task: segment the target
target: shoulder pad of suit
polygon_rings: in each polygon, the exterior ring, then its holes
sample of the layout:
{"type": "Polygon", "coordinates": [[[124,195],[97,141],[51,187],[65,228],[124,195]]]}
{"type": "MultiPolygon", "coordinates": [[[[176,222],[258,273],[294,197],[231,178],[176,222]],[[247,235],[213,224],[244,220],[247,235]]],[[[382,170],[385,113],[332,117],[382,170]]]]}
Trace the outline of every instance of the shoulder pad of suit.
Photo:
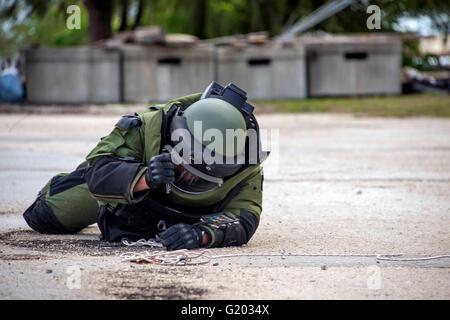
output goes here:
{"type": "Polygon", "coordinates": [[[142,123],[141,119],[140,118],[137,114],[133,115],[125,115],[116,123],[115,127],[120,128],[118,129],[128,130],[129,128],[140,127],[142,123]]]}

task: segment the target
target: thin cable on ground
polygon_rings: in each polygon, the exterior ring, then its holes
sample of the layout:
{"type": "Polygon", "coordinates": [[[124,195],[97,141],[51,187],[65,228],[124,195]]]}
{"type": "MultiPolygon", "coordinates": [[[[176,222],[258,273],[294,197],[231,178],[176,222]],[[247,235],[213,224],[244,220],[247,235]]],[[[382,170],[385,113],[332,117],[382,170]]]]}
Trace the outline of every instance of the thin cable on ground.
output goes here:
{"type": "Polygon", "coordinates": [[[206,250],[187,250],[185,249],[173,251],[165,251],[163,245],[156,239],[151,239],[147,240],[143,239],[134,242],[127,239],[122,239],[122,243],[128,247],[136,246],[137,247],[149,247],[152,249],[161,249],[156,251],[134,252],[128,252],[120,254],[123,262],[146,263],[165,265],[202,265],[207,264],[214,259],[241,257],[330,257],[373,257],[378,261],[423,261],[450,258],[450,255],[442,255],[418,257],[403,257],[405,254],[391,254],[387,255],[375,254],[234,254],[212,255],[206,250]]]}
{"type": "Polygon", "coordinates": [[[446,258],[450,258],[450,255],[444,255],[430,256],[420,257],[400,258],[405,254],[391,254],[387,255],[373,254],[231,254],[227,255],[218,255],[212,256],[212,259],[228,258],[239,257],[374,257],[378,260],[383,261],[420,261],[441,259],[446,258]]]}
{"type": "Polygon", "coordinates": [[[183,250],[169,251],[154,251],[152,252],[146,251],[142,253],[130,252],[122,253],[121,256],[122,261],[125,261],[139,263],[146,263],[164,265],[197,265],[208,264],[212,258],[210,254],[205,250],[193,250],[181,249],[183,250]]]}
{"type": "Polygon", "coordinates": [[[419,257],[403,258],[399,258],[388,255],[379,255],[375,258],[377,258],[377,260],[388,261],[420,261],[433,260],[446,258],[450,258],[450,255],[441,255],[433,256],[419,257]]]}
{"type": "MultiPolygon", "coordinates": [[[[341,257],[376,257],[379,255],[375,254],[227,254],[223,255],[216,255],[211,257],[214,259],[226,258],[241,257],[321,257],[325,256],[334,257],[332,256],[341,257]]],[[[401,254],[397,254],[395,255],[388,255],[391,256],[401,256],[401,254]]]]}
{"type": "Polygon", "coordinates": [[[137,246],[135,247],[140,247],[144,246],[159,249],[164,249],[164,246],[159,242],[155,239],[148,239],[150,240],[140,239],[134,242],[127,239],[128,238],[123,238],[121,242],[122,242],[122,244],[128,247],[137,246]]]}

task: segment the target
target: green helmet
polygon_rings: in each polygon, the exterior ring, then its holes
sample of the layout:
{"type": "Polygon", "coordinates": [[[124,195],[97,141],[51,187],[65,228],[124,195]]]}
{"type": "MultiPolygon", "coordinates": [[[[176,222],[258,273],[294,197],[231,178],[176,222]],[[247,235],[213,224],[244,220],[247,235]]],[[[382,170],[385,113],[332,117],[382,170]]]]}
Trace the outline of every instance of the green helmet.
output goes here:
{"type": "Polygon", "coordinates": [[[226,157],[233,157],[243,152],[245,147],[246,123],[244,118],[240,111],[228,102],[215,98],[207,98],[198,101],[189,106],[184,113],[187,124],[187,128],[193,136],[193,138],[207,148],[211,149],[216,146],[214,149],[215,152],[226,157]],[[209,137],[215,133],[220,134],[223,138],[222,145],[211,143],[209,137]],[[201,129],[195,127],[201,124],[201,129]]]}
{"type": "Polygon", "coordinates": [[[257,128],[256,118],[251,114],[253,107],[246,103],[246,93],[231,83],[225,88],[213,82],[205,91],[200,100],[196,101],[184,110],[180,108],[175,112],[170,124],[172,145],[164,148],[172,153],[172,159],[176,165],[174,186],[183,191],[190,192],[204,192],[221,185],[226,178],[234,175],[247,164],[248,157],[246,153],[248,141],[247,128],[257,128]]]}

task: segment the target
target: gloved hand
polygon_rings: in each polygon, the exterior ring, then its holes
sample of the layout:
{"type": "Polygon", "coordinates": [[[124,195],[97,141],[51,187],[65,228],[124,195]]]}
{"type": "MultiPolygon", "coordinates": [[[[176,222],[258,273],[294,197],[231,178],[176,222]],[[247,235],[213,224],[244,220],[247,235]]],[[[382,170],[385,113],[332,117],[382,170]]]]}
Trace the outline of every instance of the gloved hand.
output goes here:
{"type": "Polygon", "coordinates": [[[188,249],[193,249],[201,247],[202,237],[202,232],[200,228],[188,224],[180,223],[172,226],[158,235],[162,244],[169,250],[188,249]]]}
{"type": "Polygon", "coordinates": [[[174,181],[175,172],[174,169],[174,165],[171,159],[171,155],[168,153],[165,153],[152,157],[149,162],[147,172],[145,176],[145,180],[147,184],[151,190],[155,189],[163,185],[171,183],[174,181]]]}

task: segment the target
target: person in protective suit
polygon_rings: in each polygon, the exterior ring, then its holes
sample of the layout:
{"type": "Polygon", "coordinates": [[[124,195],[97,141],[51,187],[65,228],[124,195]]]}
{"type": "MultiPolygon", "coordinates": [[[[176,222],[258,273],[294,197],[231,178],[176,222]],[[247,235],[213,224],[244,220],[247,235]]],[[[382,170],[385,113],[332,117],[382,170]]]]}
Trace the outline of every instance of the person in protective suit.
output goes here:
{"type": "Polygon", "coordinates": [[[257,229],[262,209],[262,196],[263,178],[261,164],[266,155],[261,149],[258,124],[253,114],[253,107],[247,103],[246,93],[233,84],[223,87],[214,82],[203,92],[172,100],[164,105],[153,106],[143,113],[122,117],[108,136],[102,138],[95,148],[86,156],[86,162],[69,175],[63,174],[54,177],[40,192],[36,200],[24,213],[25,220],[34,230],[44,233],[74,233],[96,221],[101,232],[101,240],[115,242],[126,238],[130,240],[157,238],[169,250],[211,247],[239,246],[248,242],[257,229]]]}

